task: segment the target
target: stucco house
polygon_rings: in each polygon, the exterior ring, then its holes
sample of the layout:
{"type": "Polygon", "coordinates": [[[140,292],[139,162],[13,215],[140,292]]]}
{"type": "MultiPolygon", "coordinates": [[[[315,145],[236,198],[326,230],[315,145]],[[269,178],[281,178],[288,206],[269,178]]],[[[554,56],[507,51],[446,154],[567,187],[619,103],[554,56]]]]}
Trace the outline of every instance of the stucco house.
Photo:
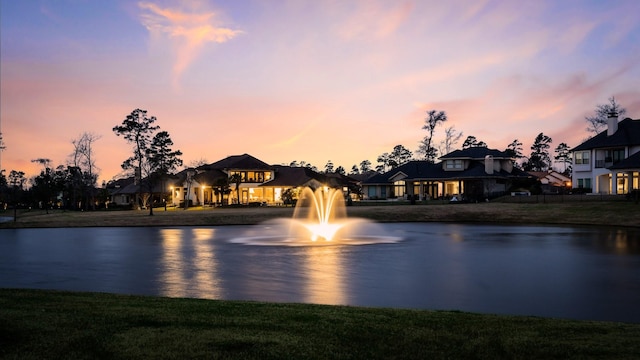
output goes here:
{"type": "Polygon", "coordinates": [[[460,200],[465,199],[476,201],[506,192],[514,179],[529,178],[529,175],[513,166],[513,158],[506,152],[484,147],[473,147],[454,151],[439,158],[442,162],[436,163],[431,163],[424,161],[411,161],[383,174],[375,175],[362,183],[364,199],[411,199],[420,200],[445,197],[460,200]]]}
{"type": "Polygon", "coordinates": [[[640,176],[640,119],[634,119],[626,118],[619,122],[617,113],[611,113],[608,118],[607,129],[603,131],[572,149],[573,163],[572,183],[574,188],[583,188],[587,193],[608,194],[624,194],[639,188],[640,176]]]}

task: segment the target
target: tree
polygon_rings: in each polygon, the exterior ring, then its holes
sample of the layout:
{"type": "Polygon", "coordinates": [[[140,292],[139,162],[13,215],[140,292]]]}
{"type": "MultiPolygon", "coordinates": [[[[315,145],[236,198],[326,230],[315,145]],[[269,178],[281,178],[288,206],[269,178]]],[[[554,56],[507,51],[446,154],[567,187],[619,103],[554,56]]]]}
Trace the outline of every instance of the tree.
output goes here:
{"type": "Polygon", "coordinates": [[[402,165],[410,161],[413,156],[412,152],[406,148],[402,145],[398,145],[394,146],[393,151],[389,154],[389,158],[398,166],[402,165]]]}
{"type": "Polygon", "coordinates": [[[465,149],[473,147],[483,147],[485,148],[489,146],[483,141],[478,141],[476,137],[471,135],[466,138],[464,142],[463,141],[462,149],[465,149]]]}
{"type": "Polygon", "coordinates": [[[358,175],[360,171],[359,170],[358,166],[354,164],[351,169],[350,173],[348,174],[353,175],[358,175]]]}
{"type": "Polygon", "coordinates": [[[14,218],[14,222],[18,221],[17,220],[18,192],[22,192],[25,180],[25,173],[21,171],[11,170],[8,178],[8,182],[12,189],[13,196],[14,218]]]}
{"type": "Polygon", "coordinates": [[[520,166],[518,162],[518,160],[523,158],[522,149],[523,151],[522,145],[523,145],[518,139],[514,139],[507,147],[506,151],[513,160],[512,160],[514,168],[519,168],[520,166]]]}
{"type": "Polygon", "coordinates": [[[614,97],[609,97],[609,104],[601,104],[597,105],[594,111],[594,115],[584,117],[588,125],[586,129],[591,133],[597,134],[603,130],[607,125],[607,121],[609,113],[616,112],[621,119],[625,113],[626,115],[626,109],[622,107],[619,103],[617,103],[614,97]]]}
{"type": "MultiPolygon", "coordinates": [[[[149,176],[147,176],[148,188],[150,189],[151,197],[151,201],[153,202],[153,190],[156,180],[160,178],[162,191],[164,194],[164,181],[167,175],[177,169],[177,167],[182,166],[183,161],[179,158],[183,153],[179,150],[172,150],[171,147],[173,143],[167,131],[160,131],[154,136],[149,147],[146,152],[149,164],[150,172],[149,176]]],[[[149,215],[153,215],[153,203],[150,203],[150,211],[149,215]]],[[[166,210],[166,198],[165,200],[165,212],[166,210]]]]}
{"type": "Polygon", "coordinates": [[[41,203],[44,206],[46,214],[49,214],[49,203],[50,205],[53,189],[53,171],[50,165],[51,160],[46,158],[39,158],[30,161],[33,163],[37,163],[43,166],[40,174],[32,179],[32,192],[41,203]]]}
{"type": "Polygon", "coordinates": [[[230,193],[229,178],[227,177],[221,177],[217,179],[216,180],[214,186],[214,191],[217,196],[218,196],[218,201],[217,201],[222,207],[224,204],[224,195],[228,195],[230,193]]]}
{"type": "Polygon", "coordinates": [[[453,151],[455,146],[459,141],[463,135],[463,132],[457,132],[453,126],[445,128],[445,139],[441,141],[438,147],[439,153],[445,155],[453,151]]]}
{"type": "Polygon", "coordinates": [[[534,142],[531,147],[532,151],[528,161],[524,165],[524,171],[546,171],[551,165],[551,161],[548,149],[549,150],[552,139],[540,132],[537,136],[534,142]]]}
{"type": "Polygon", "coordinates": [[[95,189],[99,170],[96,165],[93,150],[93,144],[102,137],[92,133],[84,132],[75,139],[72,140],[72,144],[74,148],[74,152],[70,155],[71,159],[71,166],[75,167],[79,170],[80,176],[78,183],[79,187],[79,191],[82,195],[84,199],[84,207],[87,211],[90,203],[95,207],[95,201],[92,200],[95,198],[95,189]]]}
{"type": "Polygon", "coordinates": [[[329,161],[325,164],[324,171],[324,172],[328,174],[329,173],[333,173],[334,171],[334,165],[332,161],[331,160],[327,160],[329,161]]]}
{"type": "Polygon", "coordinates": [[[346,175],[346,171],[343,166],[338,166],[335,170],[335,172],[333,173],[344,175],[346,175]]]}
{"type": "Polygon", "coordinates": [[[237,197],[237,203],[240,204],[240,185],[242,182],[242,177],[240,173],[233,173],[229,178],[230,182],[235,184],[235,188],[237,197]]]}
{"type": "Polygon", "coordinates": [[[396,167],[397,167],[397,163],[391,158],[389,153],[386,152],[378,156],[377,160],[378,164],[376,167],[376,171],[383,173],[387,171],[396,167]]]}
{"type": "MultiPolygon", "coordinates": [[[[0,133],[0,157],[1,155],[1,154],[6,148],[5,144],[3,140],[3,136],[1,132],[0,133]]],[[[1,161],[1,156],[0,159],[0,171],[2,170],[1,161]]]]}
{"type": "MultiPolygon", "coordinates": [[[[138,184],[142,184],[143,171],[148,170],[146,153],[150,143],[152,135],[160,127],[152,125],[156,120],[155,116],[147,117],[147,110],[136,109],[123,120],[122,124],[114,127],[113,130],[117,136],[123,136],[128,143],[133,144],[133,155],[123,162],[121,166],[125,170],[134,169],[136,179],[138,184]]],[[[136,202],[139,202],[140,192],[138,187],[136,195],[136,202]]]]}
{"type": "Polygon", "coordinates": [[[437,149],[433,145],[433,139],[435,130],[438,125],[443,122],[447,121],[447,114],[443,111],[431,110],[427,112],[427,116],[425,119],[425,123],[422,129],[426,129],[428,133],[419,144],[418,153],[423,155],[424,159],[434,164],[437,154],[437,149]]]}
{"type": "Polygon", "coordinates": [[[370,161],[368,160],[364,160],[360,162],[360,172],[364,174],[365,173],[372,171],[371,165],[372,165],[370,161]]]}
{"type": "Polygon", "coordinates": [[[572,160],[570,156],[570,148],[567,144],[563,142],[556,147],[554,151],[557,155],[553,158],[558,162],[563,164],[563,174],[568,175],[571,171],[571,166],[572,160]]]}

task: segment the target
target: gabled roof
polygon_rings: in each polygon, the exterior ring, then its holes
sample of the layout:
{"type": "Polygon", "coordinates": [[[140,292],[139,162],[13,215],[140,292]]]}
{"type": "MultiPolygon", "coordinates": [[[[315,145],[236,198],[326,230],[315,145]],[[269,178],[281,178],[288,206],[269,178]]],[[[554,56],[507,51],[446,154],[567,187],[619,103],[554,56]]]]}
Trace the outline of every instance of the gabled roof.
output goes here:
{"type": "Polygon", "coordinates": [[[438,159],[475,159],[482,160],[488,155],[492,156],[495,158],[505,158],[510,159],[512,156],[507,152],[494,149],[490,149],[485,147],[471,147],[466,149],[456,150],[441,157],[438,159]]]}
{"type": "Polygon", "coordinates": [[[633,120],[629,118],[626,118],[619,122],[617,131],[612,136],[607,136],[607,130],[605,130],[572,149],[572,151],[588,150],[600,148],[608,148],[640,145],[640,119],[633,120]]]}
{"type": "Polygon", "coordinates": [[[627,158],[609,167],[608,169],[613,170],[623,170],[640,169],[640,151],[636,152],[636,153],[631,155],[627,158]]]}
{"type": "Polygon", "coordinates": [[[270,187],[274,186],[281,187],[296,187],[305,185],[314,180],[320,183],[327,183],[326,175],[318,173],[307,167],[295,167],[279,165],[276,165],[272,167],[275,171],[275,175],[273,179],[262,184],[259,186],[265,186],[270,187]]]}
{"type": "Polygon", "coordinates": [[[200,170],[222,169],[254,170],[271,170],[272,166],[246,153],[241,155],[233,155],[213,163],[207,165],[203,165],[197,168],[200,170]]]}

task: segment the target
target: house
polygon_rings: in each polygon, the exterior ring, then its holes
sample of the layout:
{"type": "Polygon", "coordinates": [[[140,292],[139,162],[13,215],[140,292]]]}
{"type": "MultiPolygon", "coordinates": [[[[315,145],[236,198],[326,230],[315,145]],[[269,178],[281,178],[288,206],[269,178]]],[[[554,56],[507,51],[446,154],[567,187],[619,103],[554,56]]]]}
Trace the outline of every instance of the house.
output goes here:
{"type": "Polygon", "coordinates": [[[566,191],[571,189],[571,179],[563,174],[550,169],[551,170],[538,172],[533,171],[527,172],[532,176],[540,183],[542,193],[547,194],[560,194],[566,191]]]}
{"type": "Polygon", "coordinates": [[[572,149],[573,163],[572,183],[574,188],[582,188],[587,193],[610,194],[624,194],[639,188],[640,176],[640,119],[634,119],[627,118],[619,122],[617,113],[611,113],[608,118],[607,129],[603,131],[572,149]]]}
{"type": "Polygon", "coordinates": [[[366,180],[362,183],[364,199],[403,199],[420,200],[445,197],[455,199],[481,200],[507,191],[514,179],[529,179],[529,175],[513,166],[513,158],[506,152],[484,147],[472,147],[467,149],[457,150],[440,157],[441,163],[430,163],[426,161],[411,161],[383,174],[376,175],[366,180]]]}
{"type": "Polygon", "coordinates": [[[216,162],[194,168],[184,170],[177,174],[175,182],[169,184],[171,195],[168,201],[175,206],[183,206],[186,202],[191,205],[238,204],[249,205],[282,204],[281,194],[287,189],[308,186],[314,188],[325,186],[340,188],[353,186],[354,180],[343,176],[332,176],[318,173],[309,168],[278,165],[270,165],[248,154],[230,156],[216,162]],[[236,174],[240,176],[240,182],[237,187],[231,178],[236,174]]]}

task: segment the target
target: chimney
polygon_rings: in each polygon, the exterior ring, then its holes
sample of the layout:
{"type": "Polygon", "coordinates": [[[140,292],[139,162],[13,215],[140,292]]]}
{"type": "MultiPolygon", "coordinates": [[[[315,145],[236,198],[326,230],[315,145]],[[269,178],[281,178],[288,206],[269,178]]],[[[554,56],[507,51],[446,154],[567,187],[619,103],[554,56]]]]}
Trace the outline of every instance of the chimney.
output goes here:
{"type": "Polygon", "coordinates": [[[618,128],[618,113],[614,110],[613,109],[608,113],[607,122],[607,136],[609,136],[614,135],[618,128]]]}
{"type": "Polygon", "coordinates": [[[488,174],[493,174],[494,168],[494,163],[493,156],[490,155],[486,155],[484,159],[485,171],[488,174]]]}

